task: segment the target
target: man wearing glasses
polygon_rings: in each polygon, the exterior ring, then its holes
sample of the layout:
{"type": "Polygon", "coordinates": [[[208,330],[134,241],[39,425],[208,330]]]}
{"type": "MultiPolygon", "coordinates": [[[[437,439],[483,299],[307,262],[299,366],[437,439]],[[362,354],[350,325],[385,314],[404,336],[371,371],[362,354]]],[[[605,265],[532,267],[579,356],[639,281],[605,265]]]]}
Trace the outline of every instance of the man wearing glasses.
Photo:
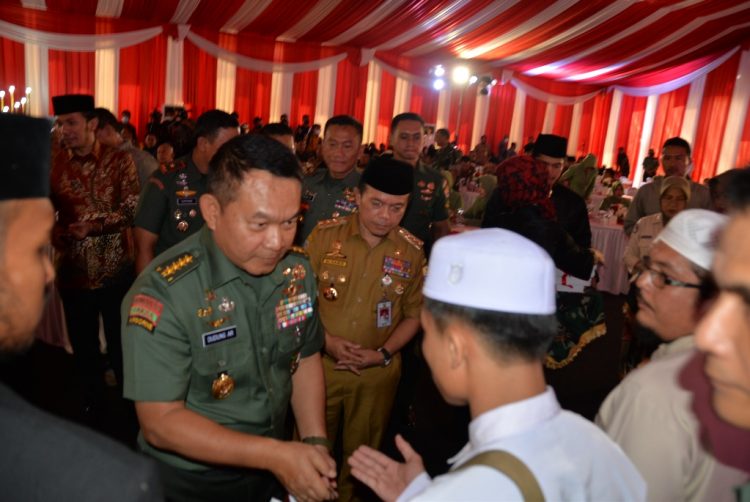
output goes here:
{"type": "MultiPolygon", "coordinates": [[[[656,176],[651,183],[641,186],[628,210],[624,223],[624,230],[629,236],[638,220],[643,217],[660,212],[660,203],[661,183],[665,177],[674,176],[688,177],[692,161],[690,144],[682,138],[676,137],[666,140],[662,148],[661,161],[665,176],[656,176]]],[[[711,209],[710,193],[707,187],[690,180],[691,189],[691,195],[688,207],[694,208],[711,209]]]]}
{"type": "Polygon", "coordinates": [[[720,463],[701,442],[699,422],[692,409],[692,394],[680,385],[678,376],[684,366],[695,354],[693,334],[698,320],[697,310],[707,293],[700,285],[708,278],[718,232],[725,226],[728,217],[707,210],[693,209],[683,211],[673,218],[655,240],[648,259],[644,260],[637,281],[639,289],[637,320],[665,342],[652,355],[651,361],[631,373],[607,396],[595,421],[625,452],[646,479],[648,500],[725,500],[733,487],[746,479],[745,473],[720,463]]]}

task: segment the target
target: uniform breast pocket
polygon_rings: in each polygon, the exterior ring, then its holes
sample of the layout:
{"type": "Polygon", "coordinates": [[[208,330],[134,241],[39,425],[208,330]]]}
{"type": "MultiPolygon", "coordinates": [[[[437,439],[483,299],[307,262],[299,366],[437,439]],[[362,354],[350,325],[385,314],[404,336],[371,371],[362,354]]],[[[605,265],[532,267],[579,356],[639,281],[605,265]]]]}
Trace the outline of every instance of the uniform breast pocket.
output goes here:
{"type": "Polygon", "coordinates": [[[340,301],[345,298],[348,290],[351,279],[349,269],[341,267],[330,266],[322,271],[319,277],[318,285],[319,301],[324,302],[329,302],[340,301]]]}
{"type": "Polygon", "coordinates": [[[246,344],[238,335],[234,325],[220,330],[203,334],[201,346],[194,348],[193,361],[193,380],[190,385],[193,389],[193,395],[200,399],[223,399],[222,392],[228,392],[224,397],[232,393],[233,388],[243,379],[247,377],[250,351],[246,344]]]}

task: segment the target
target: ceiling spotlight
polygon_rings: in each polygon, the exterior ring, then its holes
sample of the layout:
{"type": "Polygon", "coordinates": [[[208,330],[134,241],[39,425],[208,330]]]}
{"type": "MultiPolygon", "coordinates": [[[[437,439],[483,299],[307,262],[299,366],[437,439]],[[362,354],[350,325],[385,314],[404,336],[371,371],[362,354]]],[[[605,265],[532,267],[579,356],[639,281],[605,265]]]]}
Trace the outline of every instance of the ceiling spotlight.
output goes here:
{"type": "Polygon", "coordinates": [[[441,65],[437,65],[434,69],[434,75],[437,77],[441,77],[445,75],[445,68],[441,65]]]}
{"type": "Polygon", "coordinates": [[[497,79],[493,79],[491,82],[491,84],[492,86],[497,85],[498,82],[497,79]]]}
{"type": "Polygon", "coordinates": [[[472,85],[477,82],[478,78],[476,75],[472,75],[469,79],[469,84],[472,85]]]}
{"type": "Polygon", "coordinates": [[[445,86],[445,82],[443,79],[439,78],[434,80],[433,84],[433,88],[438,91],[442,90],[445,86]]]}
{"type": "Polygon", "coordinates": [[[469,80],[470,76],[470,72],[468,67],[463,66],[459,66],[454,68],[452,74],[452,78],[453,82],[459,85],[465,85],[469,80]]]}

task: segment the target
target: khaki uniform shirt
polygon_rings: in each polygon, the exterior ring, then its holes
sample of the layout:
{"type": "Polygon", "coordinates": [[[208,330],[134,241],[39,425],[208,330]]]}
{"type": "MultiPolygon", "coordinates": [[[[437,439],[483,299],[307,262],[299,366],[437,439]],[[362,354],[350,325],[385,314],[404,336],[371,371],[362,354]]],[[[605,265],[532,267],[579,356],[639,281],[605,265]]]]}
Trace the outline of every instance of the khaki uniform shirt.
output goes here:
{"type": "Polygon", "coordinates": [[[447,187],[447,182],[440,172],[419,162],[414,172],[414,187],[407,210],[400,225],[428,245],[432,243],[431,227],[434,222],[447,220],[449,216],[449,205],[446,197],[447,187]]]}
{"type": "Polygon", "coordinates": [[[623,261],[629,273],[632,273],[635,265],[645,257],[649,255],[651,246],[654,240],[661,231],[663,227],[662,213],[658,213],[641,218],[636,224],[629,238],[625,253],[623,257],[623,261]]]}
{"type": "Polygon", "coordinates": [[[355,212],[357,208],[354,196],[354,189],[360,181],[360,172],[355,169],[342,179],[335,179],[331,177],[327,168],[324,166],[303,179],[302,196],[302,202],[304,214],[297,238],[298,243],[304,243],[319,221],[342,216],[347,216],[355,212]]]}
{"type": "MultiPolygon", "coordinates": [[[[246,433],[282,439],[292,388],[291,376],[300,359],[318,352],[324,343],[316,308],[316,283],[308,262],[301,254],[290,252],[271,274],[258,277],[249,275],[229,261],[216,245],[207,227],[167,252],[140,275],[123,302],[124,396],[132,400],[165,402],[184,401],[187,408],[226,427],[246,433]],[[217,399],[211,389],[224,372],[234,381],[234,390],[223,399],[217,399]]],[[[173,466],[189,470],[205,470],[208,466],[151,446],[140,435],[139,441],[142,448],[153,457],[173,466]]]]}
{"type": "Polygon", "coordinates": [[[198,202],[201,195],[205,193],[207,176],[200,172],[192,160],[191,153],[177,160],[172,167],[163,166],[152,174],[143,188],[135,218],[134,224],[159,236],[154,251],[155,257],[184,239],[200,230],[204,223],[198,202]]]}
{"type": "Polygon", "coordinates": [[[420,241],[399,226],[393,230],[373,249],[362,237],[359,230],[359,214],[321,222],[311,234],[306,244],[312,266],[317,278],[321,320],[326,331],[332,335],[341,337],[371,349],[380,348],[403,318],[419,318],[422,303],[422,287],[424,276],[425,261],[420,241]],[[391,302],[391,321],[388,326],[378,327],[379,304],[391,302]],[[336,290],[336,298],[332,299],[331,288],[336,290]]]}

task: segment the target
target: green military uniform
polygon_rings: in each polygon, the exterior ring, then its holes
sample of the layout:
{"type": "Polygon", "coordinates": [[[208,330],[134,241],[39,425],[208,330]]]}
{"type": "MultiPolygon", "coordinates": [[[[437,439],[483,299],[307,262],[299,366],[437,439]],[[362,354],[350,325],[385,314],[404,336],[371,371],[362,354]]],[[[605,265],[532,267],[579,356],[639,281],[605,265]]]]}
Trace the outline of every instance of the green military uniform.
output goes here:
{"type": "Polygon", "coordinates": [[[431,227],[434,222],[447,220],[449,216],[446,195],[447,182],[438,170],[426,166],[420,161],[414,171],[415,186],[410,198],[409,206],[401,222],[401,226],[423,241],[428,249],[433,241],[431,227]]]}
{"type": "Polygon", "coordinates": [[[355,169],[342,179],[332,178],[327,168],[324,166],[303,179],[302,196],[302,203],[305,211],[300,229],[298,233],[298,242],[303,244],[319,221],[342,216],[347,216],[355,212],[357,208],[354,196],[354,189],[359,182],[360,173],[355,169]]]}
{"type": "Polygon", "coordinates": [[[457,164],[461,157],[461,152],[452,145],[449,144],[441,148],[439,148],[435,151],[434,162],[434,166],[439,169],[449,169],[452,165],[457,164]]]}
{"type": "Polygon", "coordinates": [[[190,153],[175,162],[171,167],[163,166],[152,174],[142,191],[136,213],[134,225],[149,231],[159,236],[154,252],[156,256],[199,230],[204,225],[198,202],[201,195],[205,193],[207,176],[199,171],[190,153]]]}
{"type": "MultiPolygon", "coordinates": [[[[317,353],[324,343],[315,307],[316,284],[308,262],[301,254],[290,252],[269,275],[258,277],[251,276],[230,262],[217,247],[210,230],[205,228],[171,249],[139,276],[123,302],[124,395],[131,400],[165,402],[184,401],[187,408],[226,427],[249,434],[286,439],[285,424],[292,388],[291,377],[300,359],[317,353]]],[[[145,452],[173,469],[191,472],[222,471],[174,453],[157,449],[148,444],[141,434],[138,442],[145,452]]],[[[249,476],[251,489],[262,494],[274,480],[267,472],[240,471],[249,476]]]]}
{"type": "MultiPolygon", "coordinates": [[[[422,291],[425,263],[421,242],[407,231],[397,227],[372,249],[360,234],[358,213],[351,216],[321,222],[311,234],[306,245],[318,282],[320,317],[326,332],[359,344],[364,348],[376,349],[382,346],[404,318],[419,318],[422,301],[422,291]]],[[[327,392],[326,420],[329,440],[335,440],[343,416],[342,454],[345,460],[362,443],[378,449],[390,414],[400,374],[400,354],[396,354],[390,366],[366,368],[359,377],[351,372],[334,370],[335,362],[327,355],[323,360],[327,392]]],[[[348,465],[344,460],[338,487],[341,502],[351,499],[353,488],[348,465]]]]}

